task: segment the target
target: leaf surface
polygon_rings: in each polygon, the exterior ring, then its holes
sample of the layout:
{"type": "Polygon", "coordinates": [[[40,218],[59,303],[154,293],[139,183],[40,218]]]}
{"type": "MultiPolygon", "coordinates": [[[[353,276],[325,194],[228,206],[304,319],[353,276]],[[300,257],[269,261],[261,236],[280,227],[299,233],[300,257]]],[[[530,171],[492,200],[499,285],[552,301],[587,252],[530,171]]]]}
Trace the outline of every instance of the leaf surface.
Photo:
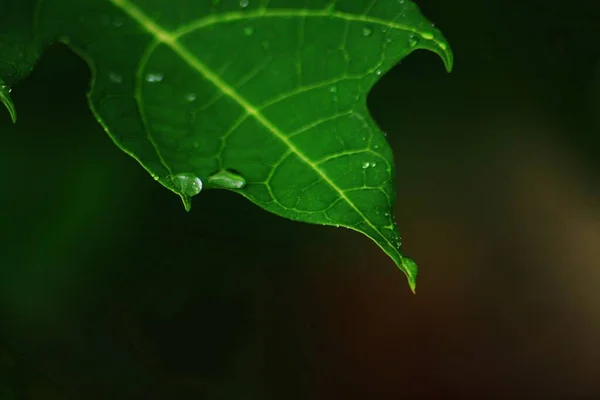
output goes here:
{"type": "Polygon", "coordinates": [[[415,263],[400,253],[400,239],[391,213],[395,197],[393,156],[389,145],[367,111],[366,96],[380,77],[414,49],[426,49],[439,54],[449,71],[452,67],[452,53],[442,35],[409,0],[354,0],[334,1],[312,0],[171,0],[40,0],[36,15],[38,36],[46,40],[59,37],[86,60],[94,73],[89,98],[93,112],[116,144],[141,163],[160,183],[181,196],[187,209],[191,207],[191,198],[205,188],[222,188],[236,192],[268,211],[293,220],[349,228],[361,232],[378,244],[407,276],[414,291],[417,271],[415,263]]]}

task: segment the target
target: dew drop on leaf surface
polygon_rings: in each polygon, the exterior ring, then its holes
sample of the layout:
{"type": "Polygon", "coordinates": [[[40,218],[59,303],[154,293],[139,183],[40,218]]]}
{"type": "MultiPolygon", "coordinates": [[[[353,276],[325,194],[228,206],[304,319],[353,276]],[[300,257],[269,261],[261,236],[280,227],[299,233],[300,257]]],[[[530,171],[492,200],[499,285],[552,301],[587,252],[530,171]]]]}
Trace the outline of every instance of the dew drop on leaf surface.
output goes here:
{"type": "Polygon", "coordinates": [[[214,185],[218,186],[222,188],[232,189],[236,189],[243,188],[246,184],[245,179],[240,175],[230,171],[224,170],[212,175],[208,178],[208,182],[214,185]]]}
{"type": "Polygon", "coordinates": [[[249,5],[249,0],[240,0],[240,7],[245,8],[249,5]]]}
{"type": "Polygon", "coordinates": [[[419,41],[419,40],[415,35],[411,35],[409,38],[409,46],[412,47],[416,47],[418,45],[419,41]]]}
{"type": "Polygon", "coordinates": [[[148,73],[145,78],[147,82],[152,83],[157,83],[162,81],[164,77],[163,74],[159,73],[148,73]]]}
{"type": "Polygon", "coordinates": [[[200,193],[202,189],[203,185],[201,179],[196,176],[192,173],[179,173],[181,174],[174,175],[171,179],[174,184],[181,194],[191,197],[196,195],[200,193]]]}
{"type": "Polygon", "coordinates": [[[362,32],[363,36],[371,36],[372,32],[373,34],[373,29],[371,27],[365,26],[367,27],[363,27],[362,32]]]}

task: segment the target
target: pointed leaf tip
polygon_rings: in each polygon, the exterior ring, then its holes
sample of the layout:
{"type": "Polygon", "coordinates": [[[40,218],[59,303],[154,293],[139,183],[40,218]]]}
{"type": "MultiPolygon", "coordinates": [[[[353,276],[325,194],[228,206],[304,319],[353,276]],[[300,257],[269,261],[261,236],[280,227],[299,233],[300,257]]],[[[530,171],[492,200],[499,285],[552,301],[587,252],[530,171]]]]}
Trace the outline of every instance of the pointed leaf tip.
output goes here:
{"type": "Polygon", "coordinates": [[[407,257],[402,257],[401,262],[401,268],[406,275],[408,280],[409,286],[414,295],[416,293],[416,280],[418,272],[418,268],[416,263],[411,259],[407,257]]]}
{"type": "Polygon", "coordinates": [[[13,123],[16,123],[17,117],[16,109],[13,102],[10,96],[10,88],[4,84],[4,80],[0,79],[0,102],[5,106],[8,111],[10,116],[13,123]]]}

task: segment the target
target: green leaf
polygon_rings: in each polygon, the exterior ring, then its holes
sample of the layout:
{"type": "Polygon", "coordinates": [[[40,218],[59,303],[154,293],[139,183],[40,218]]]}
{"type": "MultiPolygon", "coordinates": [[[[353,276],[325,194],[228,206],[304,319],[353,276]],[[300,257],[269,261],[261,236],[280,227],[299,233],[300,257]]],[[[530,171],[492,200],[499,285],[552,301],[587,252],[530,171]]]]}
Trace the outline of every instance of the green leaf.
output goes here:
{"type": "Polygon", "coordinates": [[[181,196],[187,208],[202,188],[225,188],[240,194],[266,210],[293,220],[350,228],[366,235],[381,247],[407,276],[410,286],[414,291],[417,271],[415,263],[399,253],[400,241],[391,210],[395,199],[393,156],[384,136],[370,116],[365,103],[368,93],[381,76],[415,49],[427,49],[440,55],[449,71],[452,67],[452,54],[442,34],[407,0],[194,0],[47,0],[40,2],[36,15],[39,38],[59,37],[86,60],[94,74],[89,99],[93,112],[115,143],[142,164],[158,182],[181,196]]]}
{"type": "Polygon", "coordinates": [[[4,84],[4,81],[0,77],[0,101],[7,109],[13,123],[16,123],[16,117],[17,119],[16,111],[15,107],[10,96],[10,88],[4,84]]]}

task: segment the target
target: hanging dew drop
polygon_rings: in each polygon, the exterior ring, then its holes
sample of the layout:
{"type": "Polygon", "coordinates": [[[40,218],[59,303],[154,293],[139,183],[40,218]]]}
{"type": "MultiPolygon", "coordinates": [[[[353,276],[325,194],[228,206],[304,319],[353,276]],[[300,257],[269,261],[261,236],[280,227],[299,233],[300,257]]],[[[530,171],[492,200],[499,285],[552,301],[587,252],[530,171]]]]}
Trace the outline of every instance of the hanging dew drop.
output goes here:
{"type": "Polygon", "coordinates": [[[164,77],[163,74],[159,73],[150,73],[146,75],[145,80],[150,83],[158,83],[162,81],[164,77]]]}
{"type": "Polygon", "coordinates": [[[238,189],[243,188],[246,184],[246,180],[240,175],[230,171],[224,170],[212,175],[208,178],[208,182],[213,185],[228,189],[238,189]]]}
{"type": "Polygon", "coordinates": [[[203,187],[201,179],[196,176],[192,173],[182,173],[180,174],[174,175],[171,179],[173,183],[179,192],[183,195],[188,197],[192,197],[200,193],[203,187]]]}

